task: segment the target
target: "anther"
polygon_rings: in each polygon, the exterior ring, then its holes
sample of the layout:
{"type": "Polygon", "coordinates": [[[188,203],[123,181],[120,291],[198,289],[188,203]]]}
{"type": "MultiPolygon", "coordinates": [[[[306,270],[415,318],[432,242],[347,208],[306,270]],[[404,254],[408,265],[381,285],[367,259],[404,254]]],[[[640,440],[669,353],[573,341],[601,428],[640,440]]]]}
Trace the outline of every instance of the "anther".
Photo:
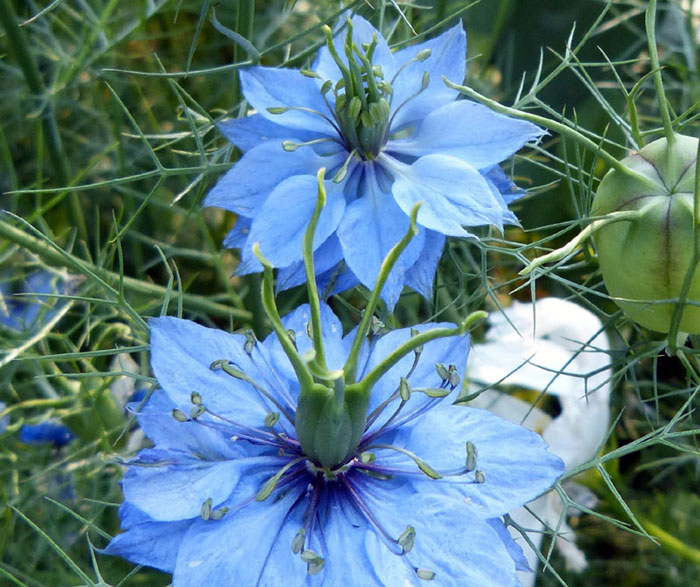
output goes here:
{"type": "Polygon", "coordinates": [[[203,414],[204,414],[206,410],[205,406],[201,405],[194,405],[190,411],[190,416],[189,414],[190,419],[195,420],[203,414]]]}
{"type": "Polygon", "coordinates": [[[207,498],[202,504],[200,510],[200,514],[202,519],[206,521],[210,519],[212,512],[212,498],[207,498]]]}
{"type": "Polygon", "coordinates": [[[449,377],[449,370],[441,363],[436,363],[435,367],[438,375],[442,381],[444,383],[448,381],[449,377]]]}
{"type": "Polygon", "coordinates": [[[478,454],[476,446],[472,442],[468,441],[466,443],[466,451],[467,455],[466,460],[466,472],[470,472],[475,470],[477,465],[477,458],[478,454]]]}
{"type": "Polygon", "coordinates": [[[410,524],[398,538],[398,543],[401,547],[403,551],[403,555],[409,553],[412,549],[414,545],[416,532],[414,528],[410,524]]]}
{"type": "Polygon", "coordinates": [[[476,470],[475,473],[475,482],[479,484],[483,484],[485,482],[486,478],[485,474],[484,472],[480,470],[476,470]]]}
{"type": "Polygon", "coordinates": [[[435,579],[435,573],[429,569],[425,568],[416,568],[415,571],[416,574],[419,579],[429,581],[435,579]]]}
{"type": "Polygon", "coordinates": [[[251,355],[254,348],[257,342],[254,334],[253,334],[252,330],[248,329],[245,333],[244,353],[245,351],[247,355],[251,355]]]}
{"type": "Polygon", "coordinates": [[[300,556],[303,561],[307,563],[307,574],[311,575],[315,575],[323,569],[325,562],[326,561],[312,550],[305,550],[301,552],[300,556]]]}
{"type": "Polygon", "coordinates": [[[217,521],[221,519],[225,516],[228,511],[228,507],[224,506],[216,510],[211,511],[210,520],[215,521],[217,521]]]}
{"type": "Polygon", "coordinates": [[[191,403],[195,405],[201,405],[202,403],[202,397],[198,392],[194,391],[191,394],[191,403]]]}
{"type": "Polygon", "coordinates": [[[408,381],[405,377],[401,377],[400,381],[399,390],[401,400],[405,402],[409,401],[411,394],[411,387],[408,381]]]}
{"type": "Polygon", "coordinates": [[[291,548],[293,553],[295,555],[300,553],[304,545],[306,536],[306,530],[302,527],[296,534],[292,542],[291,548]]]}
{"type": "Polygon", "coordinates": [[[450,385],[452,389],[455,389],[459,384],[461,380],[456,367],[453,363],[448,368],[448,380],[450,385]]]}
{"type": "Polygon", "coordinates": [[[184,422],[188,421],[188,417],[187,416],[183,411],[176,408],[174,408],[171,413],[173,417],[173,418],[179,422],[184,422]]]}
{"type": "Polygon", "coordinates": [[[279,420],[280,416],[280,412],[269,412],[265,417],[264,423],[267,428],[272,428],[276,425],[279,420]]]}

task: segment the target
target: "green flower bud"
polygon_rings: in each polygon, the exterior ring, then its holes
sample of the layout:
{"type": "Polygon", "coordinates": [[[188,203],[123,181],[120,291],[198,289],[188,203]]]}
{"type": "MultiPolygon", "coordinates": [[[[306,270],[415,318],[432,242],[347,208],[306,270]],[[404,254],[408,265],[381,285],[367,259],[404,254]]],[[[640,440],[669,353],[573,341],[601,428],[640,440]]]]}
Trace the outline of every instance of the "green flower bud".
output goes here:
{"type": "MultiPolygon", "coordinates": [[[[601,182],[593,203],[592,216],[602,216],[619,211],[640,211],[640,217],[604,224],[594,234],[600,266],[606,286],[611,296],[639,301],[615,301],[638,324],[659,332],[668,332],[675,307],[673,303],[649,304],[650,301],[672,299],[680,297],[683,283],[693,260],[693,238],[694,234],[693,197],[698,139],[677,134],[670,149],[666,137],[655,141],[621,161],[624,165],[645,179],[637,179],[614,170],[609,171],[601,182]]],[[[685,305],[679,328],[681,332],[700,334],[700,307],[685,305]]],[[[696,271],[687,296],[688,301],[700,302],[700,271],[696,271]]]]}

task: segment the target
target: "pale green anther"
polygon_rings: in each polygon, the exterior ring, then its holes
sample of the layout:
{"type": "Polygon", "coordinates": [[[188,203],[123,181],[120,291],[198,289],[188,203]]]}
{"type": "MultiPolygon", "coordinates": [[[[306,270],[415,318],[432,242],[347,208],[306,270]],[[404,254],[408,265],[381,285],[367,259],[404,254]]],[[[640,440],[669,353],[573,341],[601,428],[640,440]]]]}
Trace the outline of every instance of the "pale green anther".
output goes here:
{"type": "Polygon", "coordinates": [[[357,96],[353,96],[350,100],[347,110],[348,118],[353,124],[357,124],[357,120],[361,113],[362,109],[362,105],[361,101],[357,96]]]}
{"type": "Polygon", "coordinates": [[[290,109],[287,107],[268,107],[267,110],[270,114],[277,115],[285,113],[290,109]]]}
{"type": "Polygon", "coordinates": [[[428,71],[424,71],[421,82],[421,91],[426,89],[428,86],[430,82],[430,75],[428,71]]]}
{"type": "Polygon", "coordinates": [[[202,397],[198,392],[194,391],[191,394],[191,403],[195,405],[201,405],[202,403],[202,397]]]}
{"type": "Polygon", "coordinates": [[[447,381],[449,378],[449,372],[447,368],[441,363],[437,363],[436,366],[436,371],[438,375],[442,381],[447,381]]]}
{"type": "Polygon", "coordinates": [[[322,95],[324,95],[332,89],[333,85],[333,84],[331,80],[326,80],[322,85],[320,90],[322,95]]]}
{"type": "Polygon", "coordinates": [[[296,332],[292,329],[288,329],[287,332],[289,339],[292,343],[292,344],[296,346],[296,332]]]}
{"type": "Polygon", "coordinates": [[[210,366],[210,370],[215,370],[220,369],[225,371],[229,375],[238,379],[248,380],[248,378],[243,371],[235,367],[226,359],[222,359],[213,362],[210,366]]]}
{"type": "Polygon", "coordinates": [[[393,94],[393,88],[390,82],[387,81],[383,79],[382,79],[377,82],[377,85],[380,91],[381,91],[385,94],[393,94]]]}
{"type": "Polygon", "coordinates": [[[424,580],[433,580],[435,577],[435,573],[429,569],[425,568],[418,568],[414,570],[419,579],[424,580]]]}
{"type": "Polygon", "coordinates": [[[210,520],[217,521],[221,519],[225,516],[228,511],[228,507],[225,506],[213,511],[212,511],[210,516],[210,520]]]}
{"type": "Polygon", "coordinates": [[[440,474],[423,460],[419,458],[414,459],[414,460],[421,471],[422,472],[431,479],[438,480],[442,478],[442,475],[440,474]]]}
{"type": "Polygon", "coordinates": [[[466,443],[466,451],[467,455],[466,460],[466,471],[470,472],[475,470],[477,465],[477,460],[478,452],[475,446],[472,442],[468,441],[466,443]]]}
{"type": "Polygon", "coordinates": [[[188,421],[188,417],[187,416],[183,411],[176,408],[174,408],[171,413],[173,417],[173,418],[179,422],[184,422],[188,421]]]}
{"type": "Polygon", "coordinates": [[[399,545],[402,549],[404,554],[409,553],[412,549],[414,545],[416,533],[414,528],[409,525],[399,537],[397,541],[399,545]]]}
{"type": "Polygon", "coordinates": [[[275,426],[279,420],[280,416],[280,412],[271,412],[266,415],[264,422],[266,427],[271,428],[275,426]]]}
{"type": "Polygon", "coordinates": [[[300,69],[299,71],[303,76],[311,78],[319,78],[320,76],[315,72],[311,70],[307,69],[300,69]]]}
{"type": "Polygon", "coordinates": [[[206,521],[210,519],[212,512],[212,503],[213,503],[211,498],[207,498],[202,504],[201,507],[200,512],[202,519],[206,521]]]}
{"type": "Polygon", "coordinates": [[[346,177],[348,168],[350,163],[357,153],[356,149],[353,149],[345,160],[342,166],[337,172],[333,178],[333,183],[339,183],[343,181],[346,177]]]}
{"type": "Polygon", "coordinates": [[[307,321],[305,325],[305,328],[307,336],[311,339],[313,338],[313,327],[311,321],[307,321]]]}
{"type": "Polygon", "coordinates": [[[326,561],[312,550],[305,550],[301,552],[300,556],[303,561],[307,563],[307,574],[311,575],[315,575],[323,569],[325,562],[326,561]]]}
{"type": "Polygon", "coordinates": [[[252,331],[253,330],[246,330],[245,335],[246,340],[244,344],[244,352],[250,356],[257,343],[257,341],[252,331]]]}
{"type": "Polygon", "coordinates": [[[375,462],[376,458],[375,454],[372,452],[366,451],[360,454],[360,461],[364,464],[370,464],[375,462]]]}
{"type": "Polygon", "coordinates": [[[262,488],[258,492],[255,497],[256,501],[263,501],[267,499],[275,488],[279,479],[279,475],[274,475],[263,484],[262,488]]]}
{"type": "Polygon", "coordinates": [[[399,389],[400,395],[402,401],[406,402],[410,399],[411,393],[411,389],[410,385],[408,381],[405,377],[401,377],[399,389]]]}
{"type": "Polygon", "coordinates": [[[306,532],[304,528],[300,528],[293,539],[291,547],[293,554],[299,554],[303,548],[305,542],[306,532]]]}
{"type": "Polygon", "coordinates": [[[428,58],[429,58],[432,52],[431,49],[426,48],[418,52],[414,58],[416,61],[420,62],[424,61],[428,58]]]}
{"type": "MultiPolygon", "coordinates": [[[[424,347],[422,344],[414,349],[414,353],[417,359],[422,354],[424,347]]],[[[411,328],[410,331],[411,337],[417,336],[420,332],[415,328],[411,328]]]]}
{"type": "Polygon", "coordinates": [[[483,484],[485,482],[486,478],[485,474],[484,472],[480,470],[476,470],[475,475],[475,482],[479,484],[483,484]]]}
{"type": "Polygon", "coordinates": [[[347,99],[345,95],[346,94],[342,94],[336,98],[336,102],[335,107],[337,113],[342,113],[345,108],[347,104],[347,99]]]}
{"type": "Polygon", "coordinates": [[[461,379],[458,373],[455,365],[451,364],[448,369],[448,379],[449,383],[452,388],[456,388],[460,383],[461,379]]]}
{"type": "Polygon", "coordinates": [[[293,152],[297,150],[299,146],[298,144],[292,141],[286,140],[282,142],[282,147],[284,151],[289,152],[293,152]]]}
{"type": "Polygon", "coordinates": [[[442,398],[447,396],[452,392],[448,389],[440,388],[418,388],[414,391],[423,393],[427,396],[431,398],[442,398]]]}
{"type": "Polygon", "coordinates": [[[205,413],[206,409],[205,406],[201,405],[194,405],[190,411],[190,419],[194,420],[201,416],[201,415],[205,413]]]}
{"type": "Polygon", "coordinates": [[[375,316],[371,316],[370,331],[372,335],[377,336],[382,334],[386,332],[387,330],[385,323],[380,320],[375,316]]]}

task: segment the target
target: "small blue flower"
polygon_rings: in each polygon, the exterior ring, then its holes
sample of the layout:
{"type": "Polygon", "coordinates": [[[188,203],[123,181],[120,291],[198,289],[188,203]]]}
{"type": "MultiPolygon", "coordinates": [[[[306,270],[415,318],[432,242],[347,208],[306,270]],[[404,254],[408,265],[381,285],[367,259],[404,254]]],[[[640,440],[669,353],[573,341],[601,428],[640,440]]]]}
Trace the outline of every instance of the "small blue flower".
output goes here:
{"type": "Polygon", "coordinates": [[[405,284],[430,298],[436,269],[446,236],[471,236],[464,226],[517,224],[517,218],[506,206],[522,195],[497,164],[543,134],[537,126],[497,114],[473,101],[457,100],[457,91],[446,86],[441,77],[460,83],[465,78],[466,36],[458,25],[436,38],[392,52],[380,33],[361,17],[355,17],[332,39],[328,29],[328,43],[320,52],[311,70],[293,70],[254,66],[239,73],[245,98],[258,113],[219,124],[220,131],[245,154],[208,194],[204,205],[222,207],[239,215],[235,226],[223,245],[243,250],[239,275],[261,270],[250,249],[257,241],[263,254],[279,269],[278,289],[283,290],[305,282],[300,241],[314,209],[317,171],[325,167],[328,200],[317,228],[314,243],[316,274],[325,293],[343,290],[360,282],[372,290],[383,258],[408,229],[410,211],[417,202],[423,203],[418,216],[419,233],[402,256],[383,291],[383,297],[392,308],[405,284]]]}
{"type": "Polygon", "coordinates": [[[21,284],[19,291],[14,292],[5,278],[0,278],[0,325],[12,330],[22,331],[36,327],[40,318],[48,320],[55,310],[50,304],[46,304],[46,294],[64,293],[68,288],[68,281],[63,277],[44,270],[31,273],[21,284]]]}
{"type": "Polygon", "coordinates": [[[62,423],[54,421],[47,421],[34,425],[25,424],[21,427],[19,433],[19,437],[20,441],[26,444],[52,444],[57,447],[65,446],[71,442],[75,437],[71,430],[62,423]]]}
{"type": "MultiPolygon", "coordinates": [[[[123,532],[112,540],[104,552],[174,574],[174,587],[210,585],[270,586],[415,585],[432,578],[435,585],[517,585],[516,571],[526,565],[519,547],[510,537],[500,517],[543,493],[563,473],[563,463],[548,451],[540,436],[482,410],[454,405],[469,350],[468,335],[429,339],[427,334],[446,326],[433,324],[391,331],[383,336],[365,338],[358,355],[357,380],[364,381],[381,371],[372,388],[360,440],[333,451],[296,422],[317,385],[300,392],[298,373],[280,339],[272,335],[260,343],[248,334],[230,334],[169,317],[151,320],[152,366],[160,385],[136,417],[155,445],[138,453],[121,482],[125,498],[120,510],[123,532]],[[395,361],[386,359],[424,335],[426,342],[395,361]]],[[[324,358],[330,373],[340,374],[353,347],[354,332],[343,338],[341,324],[327,305],[319,306],[324,358]]],[[[319,342],[313,335],[312,309],[303,305],[281,322],[300,357],[312,362],[319,342]]],[[[326,437],[343,438],[336,430],[326,430],[326,437]]],[[[353,419],[340,417],[339,428],[353,419]]],[[[346,397],[344,405],[352,411],[353,402],[346,397]]]]}

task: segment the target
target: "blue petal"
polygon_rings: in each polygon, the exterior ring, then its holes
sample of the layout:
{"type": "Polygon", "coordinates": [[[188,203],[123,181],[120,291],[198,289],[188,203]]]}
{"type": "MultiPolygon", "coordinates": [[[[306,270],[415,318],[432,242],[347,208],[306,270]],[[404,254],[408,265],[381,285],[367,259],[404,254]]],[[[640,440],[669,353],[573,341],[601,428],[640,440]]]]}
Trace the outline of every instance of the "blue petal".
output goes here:
{"type": "Polygon", "coordinates": [[[402,557],[392,554],[375,533],[367,533],[365,549],[381,585],[418,585],[423,583],[417,578],[414,568],[427,569],[435,573],[434,582],[438,585],[465,585],[477,587],[504,586],[517,586],[515,565],[499,535],[483,520],[479,519],[464,500],[432,494],[408,494],[404,491],[371,494],[365,490],[363,497],[384,527],[392,536],[398,537],[409,524],[415,529],[415,540],[413,549],[402,557]]]}
{"type": "Polygon", "coordinates": [[[240,480],[245,478],[262,467],[274,473],[273,467],[283,465],[285,461],[272,457],[253,457],[219,461],[207,461],[181,453],[145,449],[139,453],[139,458],[130,467],[122,481],[123,492],[126,500],[156,521],[175,521],[193,518],[200,515],[201,507],[205,500],[211,498],[213,507],[217,507],[229,500],[240,480]]]}
{"type": "Polygon", "coordinates": [[[205,198],[203,205],[220,207],[238,214],[249,217],[255,217],[260,214],[267,198],[280,183],[293,176],[309,174],[314,176],[318,169],[335,165],[337,161],[320,157],[311,148],[300,148],[292,152],[285,151],[279,141],[268,141],[250,150],[223,176],[205,198]]]}
{"type": "Polygon", "coordinates": [[[294,406],[287,392],[271,374],[267,353],[259,343],[249,356],[244,349],[246,336],[230,334],[219,330],[206,328],[187,320],[165,317],[150,320],[151,336],[152,367],[159,382],[173,402],[180,406],[189,405],[192,391],[197,391],[202,396],[204,405],[213,412],[250,427],[262,427],[267,413],[278,410],[250,384],[230,376],[220,370],[211,370],[210,365],[215,361],[225,359],[230,361],[291,410],[294,406]]]}
{"type": "Polygon", "coordinates": [[[285,126],[274,123],[259,114],[253,114],[239,119],[226,120],[218,123],[217,127],[224,136],[242,151],[246,152],[267,141],[273,139],[280,141],[294,137],[303,141],[307,141],[317,137],[318,133],[297,129],[292,130],[285,126]]]}
{"type": "Polygon", "coordinates": [[[264,117],[276,124],[307,131],[314,131],[324,135],[337,137],[337,131],[328,119],[331,115],[323,98],[316,80],[302,75],[298,70],[269,68],[260,66],[254,66],[240,71],[240,79],[244,94],[249,103],[264,117]],[[293,108],[283,114],[271,114],[267,108],[293,108]]]}
{"type": "Polygon", "coordinates": [[[422,205],[418,213],[418,223],[425,227],[447,235],[464,236],[470,234],[461,227],[465,225],[471,226],[487,224],[496,224],[500,229],[503,213],[503,207],[494,196],[489,185],[481,174],[472,166],[455,157],[435,154],[422,157],[409,166],[384,155],[379,159],[396,176],[392,190],[395,200],[404,212],[409,213],[414,205],[421,201],[422,205]]]}
{"type": "Polygon", "coordinates": [[[230,512],[220,521],[196,521],[186,535],[179,550],[174,577],[173,587],[185,587],[211,585],[277,587],[281,585],[304,585],[307,575],[306,565],[299,556],[292,553],[291,544],[298,530],[303,527],[303,507],[297,508],[291,517],[286,515],[299,492],[289,491],[279,500],[254,501],[237,511],[230,512]]]}
{"type": "Polygon", "coordinates": [[[60,422],[53,422],[49,421],[34,425],[23,425],[19,432],[19,437],[20,441],[26,444],[52,444],[55,446],[64,446],[70,443],[75,437],[69,428],[60,422]]]}
{"type": "MultiPolygon", "coordinates": [[[[343,258],[343,251],[337,236],[333,233],[314,253],[314,269],[317,276],[318,276],[334,268],[343,258]]],[[[277,291],[282,291],[306,283],[306,275],[303,260],[279,270],[276,283],[277,291]]]]}
{"type": "Polygon", "coordinates": [[[433,284],[435,275],[439,261],[442,255],[445,239],[444,235],[428,229],[426,233],[424,248],[416,262],[409,268],[406,274],[406,284],[415,290],[427,299],[431,299],[433,295],[433,284]]]}
{"type": "Polygon", "coordinates": [[[527,192],[523,189],[518,187],[506,174],[498,164],[480,171],[494,188],[499,192],[506,203],[509,204],[524,196],[527,192]]]}
{"type": "Polygon", "coordinates": [[[236,444],[232,443],[222,432],[197,422],[177,422],[172,415],[172,409],[179,408],[186,412],[193,407],[189,401],[187,405],[175,405],[163,390],[155,390],[144,405],[139,407],[138,403],[129,404],[128,409],[135,412],[140,426],[144,432],[154,443],[158,449],[167,449],[198,454],[209,460],[231,459],[242,455],[236,444]]]}
{"type": "Polygon", "coordinates": [[[185,534],[192,524],[191,519],[175,522],[147,522],[136,525],[124,532],[114,537],[107,547],[101,551],[103,554],[120,556],[134,563],[151,567],[167,572],[172,573],[175,568],[178,550],[185,534]]]}
{"type": "MultiPolygon", "coordinates": [[[[242,252],[242,263],[247,266],[256,262],[252,250],[252,245],[257,242],[263,255],[276,267],[286,267],[302,259],[302,244],[304,235],[313,214],[317,199],[317,181],[314,175],[298,175],[287,179],[278,185],[270,195],[253,221],[246,245],[242,252]]],[[[316,249],[336,230],[345,210],[345,199],[342,193],[342,186],[326,180],[327,199],[318,221],[314,238],[314,249],[316,249]]]]}
{"type": "Polygon", "coordinates": [[[532,571],[527,559],[524,554],[522,548],[517,544],[504,524],[500,519],[494,518],[486,521],[497,533],[501,539],[514,562],[518,571],[532,571]]]}
{"type": "MultiPolygon", "coordinates": [[[[463,377],[470,346],[468,335],[435,339],[425,345],[414,368],[414,353],[410,353],[393,366],[375,385],[370,396],[369,411],[373,410],[395,393],[399,386],[401,377],[408,377],[409,384],[414,388],[437,388],[441,386],[442,381],[436,370],[436,363],[442,363],[447,367],[451,364],[456,365],[459,375],[463,377]]],[[[377,341],[371,351],[363,376],[383,361],[391,352],[411,338],[411,328],[405,328],[388,332],[377,341]]],[[[403,418],[424,408],[427,404],[441,400],[430,399],[423,393],[414,393],[402,412],[403,418]]],[[[455,324],[445,323],[434,323],[414,326],[414,329],[420,333],[439,328],[455,328],[455,324]]],[[[391,414],[399,402],[395,401],[374,424],[373,429],[378,428],[391,414]]],[[[458,388],[451,394],[456,397],[458,388]]],[[[451,398],[443,398],[446,403],[451,398]]]]}
{"type": "Polygon", "coordinates": [[[242,249],[249,235],[252,223],[252,219],[242,216],[237,217],[234,227],[226,236],[223,242],[223,246],[227,248],[233,248],[242,249]]]}
{"type": "Polygon", "coordinates": [[[465,442],[471,441],[478,451],[477,468],[485,473],[485,482],[480,484],[474,483],[473,475],[454,477],[435,483],[427,478],[416,483],[425,489],[428,482],[433,491],[439,491],[451,496],[459,495],[468,498],[476,514],[484,519],[498,517],[534,499],[552,486],[565,469],[561,459],[548,451],[545,443],[539,435],[524,428],[501,419],[484,410],[450,405],[444,402],[424,414],[414,422],[405,445],[407,449],[415,452],[435,469],[445,471],[463,468],[466,456],[465,442]]]}
{"type": "MultiPolygon", "coordinates": [[[[347,209],[338,229],[338,237],[344,250],[346,263],[363,285],[371,289],[375,286],[381,265],[389,252],[405,235],[409,226],[409,218],[396,204],[390,193],[384,190],[373,175],[375,171],[373,164],[366,167],[365,191],[364,195],[350,204],[347,209]]],[[[426,231],[420,230],[402,254],[389,275],[382,293],[382,297],[391,310],[398,299],[404,284],[406,271],[414,264],[423,248],[426,231]]]]}
{"type": "MultiPolygon", "coordinates": [[[[353,29],[353,42],[359,49],[364,44],[371,44],[374,35],[378,39],[373,56],[373,65],[381,67],[385,80],[390,81],[394,74],[394,59],[390,49],[379,31],[363,18],[355,15],[352,19],[353,29]]],[[[341,73],[327,46],[325,45],[320,49],[312,69],[324,80],[338,81],[342,77],[341,73]]],[[[333,41],[335,48],[343,63],[347,65],[347,58],[345,53],[346,29],[345,21],[341,20],[342,27],[335,35],[333,41]]]]}
{"type": "Polygon", "coordinates": [[[388,141],[386,151],[417,157],[421,157],[433,153],[440,153],[457,157],[478,169],[489,167],[500,162],[514,154],[528,142],[539,138],[544,131],[531,123],[501,115],[482,105],[471,101],[461,100],[442,105],[428,114],[409,139],[388,141]]]}
{"type": "Polygon", "coordinates": [[[464,80],[466,68],[466,36],[460,23],[436,38],[402,49],[393,55],[397,71],[424,49],[431,49],[431,56],[423,62],[413,62],[403,68],[392,83],[394,92],[391,105],[393,113],[398,111],[392,124],[392,132],[408,124],[422,120],[431,112],[445,103],[453,101],[459,93],[447,87],[442,80],[442,76],[456,83],[460,83],[464,80]],[[410,98],[420,90],[425,71],[431,76],[428,87],[416,96],[410,98]]]}

